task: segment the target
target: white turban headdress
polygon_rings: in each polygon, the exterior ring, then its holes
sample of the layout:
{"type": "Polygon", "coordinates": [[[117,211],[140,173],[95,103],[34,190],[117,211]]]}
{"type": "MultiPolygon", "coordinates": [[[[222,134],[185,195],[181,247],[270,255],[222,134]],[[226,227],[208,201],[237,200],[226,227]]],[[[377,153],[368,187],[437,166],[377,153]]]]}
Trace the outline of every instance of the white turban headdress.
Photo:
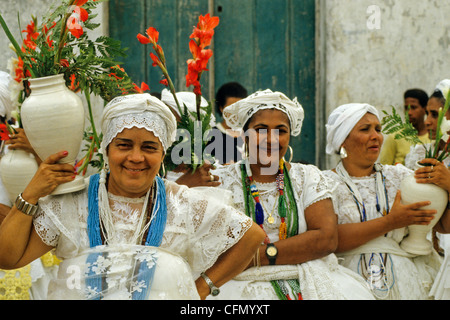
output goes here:
{"type": "Polygon", "coordinates": [[[13,108],[9,86],[10,82],[12,79],[10,75],[5,72],[1,71],[0,72],[0,116],[9,118],[11,114],[11,112],[13,108]]]}
{"type": "Polygon", "coordinates": [[[297,100],[297,98],[290,100],[287,96],[280,92],[273,92],[268,89],[263,91],[259,91],[225,108],[223,112],[223,116],[230,128],[237,131],[242,129],[249,119],[258,111],[266,109],[276,109],[285,113],[289,118],[291,126],[291,135],[296,136],[300,135],[304,118],[304,111],[301,105],[297,100]]]}
{"type": "Polygon", "coordinates": [[[378,110],[374,107],[368,104],[362,104],[354,103],[340,106],[331,113],[328,120],[328,124],[326,125],[327,133],[327,142],[326,151],[329,155],[339,153],[341,147],[344,142],[354,127],[366,113],[374,114],[380,121],[378,110]]]}
{"type": "MultiPolygon", "coordinates": [[[[182,111],[184,110],[184,105],[186,105],[187,110],[190,112],[196,112],[196,95],[191,92],[177,92],[176,95],[182,111]]],[[[174,98],[172,93],[168,89],[164,89],[161,94],[161,101],[166,104],[181,117],[181,115],[174,98]]],[[[205,98],[201,97],[201,101],[200,106],[202,115],[207,112],[203,109],[209,106],[208,102],[205,98]]],[[[211,115],[210,125],[213,126],[215,123],[215,119],[214,115],[211,115]]]]}
{"type": "Polygon", "coordinates": [[[447,99],[449,90],[450,90],[450,79],[446,79],[444,80],[443,80],[437,85],[436,90],[440,90],[443,95],[445,100],[447,99]]]}
{"type": "Polygon", "coordinates": [[[105,108],[103,114],[101,126],[103,135],[103,139],[101,145],[101,151],[106,159],[106,148],[116,136],[126,128],[144,128],[152,132],[160,141],[165,151],[168,149],[175,140],[177,126],[175,117],[167,106],[157,98],[147,93],[143,94],[136,94],[118,97],[109,102],[105,108]]]}

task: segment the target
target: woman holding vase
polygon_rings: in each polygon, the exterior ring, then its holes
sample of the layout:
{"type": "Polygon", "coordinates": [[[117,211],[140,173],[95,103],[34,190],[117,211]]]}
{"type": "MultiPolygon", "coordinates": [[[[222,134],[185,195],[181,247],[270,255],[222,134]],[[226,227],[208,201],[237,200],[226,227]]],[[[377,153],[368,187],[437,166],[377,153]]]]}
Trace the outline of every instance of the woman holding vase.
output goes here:
{"type": "Polygon", "coordinates": [[[232,201],[234,207],[250,216],[266,232],[266,237],[255,253],[254,259],[248,266],[246,270],[225,285],[218,299],[257,300],[280,300],[373,299],[372,295],[365,285],[362,278],[353,272],[339,265],[336,257],[333,253],[337,245],[337,221],[331,200],[331,191],[327,180],[315,166],[286,162],[284,157],[289,150],[290,137],[300,135],[304,116],[303,108],[296,99],[292,100],[282,93],[265,90],[256,93],[225,108],[222,115],[233,130],[243,130],[246,150],[243,161],[219,167],[211,173],[220,177],[221,188],[231,191],[233,195],[232,201]]]}
{"type": "MultiPolygon", "coordinates": [[[[450,159],[446,158],[441,162],[436,159],[424,159],[424,146],[411,147],[411,152],[406,156],[411,165],[418,161],[423,164],[428,165],[415,171],[416,183],[433,184],[445,190],[450,194],[450,159]]],[[[440,247],[443,251],[445,258],[430,293],[435,299],[446,300],[450,300],[450,289],[447,284],[450,276],[450,239],[448,234],[450,233],[450,205],[447,209],[433,230],[440,247]]],[[[447,79],[440,82],[431,97],[430,102],[427,107],[427,118],[425,123],[431,135],[431,139],[436,139],[437,121],[439,110],[445,106],[448,92],[450,88],[450,80],[447,79]]],[[[442,132],[446,138],[440,141],[441,145],[439,149],[441,152],[450,132],[442,132]]],[[[447,111],[444,120],[450,121],[450,111],[447,111]]]]}
{"type": "Polygon", "coordinates": [[[440,264],[440,259],[436,252],[426,256],[414,256],[404,251],[399,245],[405,236],[409,225],[429,225],[436,211],[420,209],[430,203],[426,201],[407,205],[402,204],[399,189],[401,181],[413,172],[402,165],[392,166],[381,166],[377,161],[383,141],[378,111],[373,106],[366,104],[348,104],[339,107],[330,114],[327,126],[327,154],[340,154],[341,160],[335,169],[324,172],[327,176],[335,181],[334,204],[339,220],[338,230],[339,236],[339,243],[336,253],[342,259],[341,264],[363,276],[377,299],[408,300],[428,299],[428,294],[440,264]]]}
{"type": "Polygon", "coordinates": [[[106,162],[101,174],[91,175],[89,182],[89,187],[79,192],[54,196],[48,196],[58,185],[74,179],[74,167],[68,164],[57,164],[58,160],[68,155],[62,151],[47,158],[20,197],[0,228],[0,266],[7,268],[16,268],[24,265],[36,257],[54,248],[58,257],[63,258],[58,278],[49,285],[49,299],[203,299],[210,294],[218,294],[218,287],[237,274],[247,265],[263,236],[262,231],[249,219],[231,207],[222,204],[198,191],[162,179],[157,176],[166,151],[174,140],[176,128],[175,118],[167,106],[149,94],[137,94],[114,98],[104,109],[102,124],[103,140],[100,148],[106,162]]]}

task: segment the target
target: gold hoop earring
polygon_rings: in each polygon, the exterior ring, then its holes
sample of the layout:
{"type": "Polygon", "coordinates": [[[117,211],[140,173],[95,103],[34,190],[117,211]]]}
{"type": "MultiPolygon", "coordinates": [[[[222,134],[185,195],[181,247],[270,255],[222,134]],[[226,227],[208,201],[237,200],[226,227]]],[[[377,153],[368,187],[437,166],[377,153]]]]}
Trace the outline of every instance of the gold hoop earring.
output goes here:
{"type": "MultiPolygon", "coordinates": [[[[289,144],[288,147],[289,152],[290,150],[290,155],[288,163],[291,163],[292,162],[294,153],[293,154],[293,149],[289,144]]],[[[284,160],[284,157],[283,158],[284,160]]]]}
{"type": "Polygon", "coordinates": [[[162,162],[161,165],[160,170],[158,174],[160,177],[165,178],[166,176],[166,172],[164,162],[162,162]]]}

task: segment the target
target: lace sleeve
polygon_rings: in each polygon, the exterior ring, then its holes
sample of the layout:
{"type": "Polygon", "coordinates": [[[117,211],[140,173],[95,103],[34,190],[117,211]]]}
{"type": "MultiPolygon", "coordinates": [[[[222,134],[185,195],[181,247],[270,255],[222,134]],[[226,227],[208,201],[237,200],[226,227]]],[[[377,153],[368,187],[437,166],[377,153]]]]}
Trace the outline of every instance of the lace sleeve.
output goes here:
{"type": "Polygon", "coordinates": [[[35,230],[41,239],[46,245],[54,247],[57,245],[60,233],[50,218],[45,213],[41,206],[40,206],[38,211],[35,216],[33,222],[35,230]]]}
{"type": "Polygon", "coordinates": [[[179,252],[188,262],[194,272],[201,272],[206,270],[212,266],[221,254],[226,251],[239,241],[252,225],[252,221],[247,217],[236,210],[234,208],[223,203],[223,190],[215,188],[188,188],[180,187],[178,192],[171,197],[170,210],[176,215],[168,220],[165,235],[170,247],[179,252]]]}
{"type": "Polygon", "coordinates": [[[305,165],[293,163],[290,171],[292,182],[299,189],[300,197],[303,201],[303,205],[304,209],[319,201],[332,198],[332,185],[327,177],[316,167],[312,165],[305,165]]]}

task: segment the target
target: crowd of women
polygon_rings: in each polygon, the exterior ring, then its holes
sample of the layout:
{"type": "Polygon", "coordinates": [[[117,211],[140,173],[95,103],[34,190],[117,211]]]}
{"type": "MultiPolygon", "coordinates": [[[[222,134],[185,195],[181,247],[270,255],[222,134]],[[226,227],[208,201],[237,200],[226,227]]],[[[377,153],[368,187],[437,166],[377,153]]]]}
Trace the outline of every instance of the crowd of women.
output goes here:
{"type": "MultiPolygon", "coordinates": [[[[327,154],[340,154],[341,160],[333,170],[321,171],[316,166],[286,161],[285,156],[291,152],[290,139],[300,135],[305,116],[302,106],[282,93],[266,90],[257,92],[224,108],[223,115],[231,130],[242,130],[245,144],[242,160],[225,165],[208,166],[195,174],[207,176],[195,188],[158,176],[168,149],[175,140],[177,120],[169,106],[150,94],[136,94],[115,98],[105,107],[101,123],[103,136],[101,151],[106,163],[101,172],[90,176],[85,190],[57,196],[50,195],[57,185],[74,180],[74,166],[58,162],[68,155],[64,150],[43,160],[35,176],[19,196],[0,226],[0,269],[23,268],[50,251],[61,260],[57,275],[49,283],[47,299],[169,299],[270,300],[333,299],[370,300],[377,299],[406,300],[447,299],[450,289],[445,287],[448,263],[433,250],[431,254],[416,256],[406,252],[398,245],[408,234],[408,225],[428,225],[436,212],[424,209],[428,201],[405,205],[398,190],[401,180],[414,172],[403,166],[378,165],[377,161],[383,141],[380,116],[376,108],[368,104],[349,104],[338,107],[330,114],[327,125],[327,154]]],[[[433,159],[428,159],[432,166],[416,170],[417,181],[438,184],[438,176],[448,176],[448,169],[433,159]]],[[[447,209],[435,228],[438,233],[450,233],[450,208],[447,209]]]]}

